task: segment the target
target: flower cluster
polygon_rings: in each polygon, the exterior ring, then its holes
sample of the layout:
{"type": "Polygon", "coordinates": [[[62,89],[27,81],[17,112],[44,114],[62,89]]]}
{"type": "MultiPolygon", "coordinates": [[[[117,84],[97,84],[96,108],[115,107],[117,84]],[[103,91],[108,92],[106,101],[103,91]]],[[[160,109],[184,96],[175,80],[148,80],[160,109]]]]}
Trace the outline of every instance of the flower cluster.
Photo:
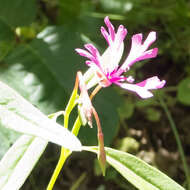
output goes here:
{"type": "Polygon", "coordinates": [[[127,57],[121,66],[119,65],[124,49],[124,44],[123,42],[127,34],[127,29],[122,25],[119,26],[116,33],[114,27],[107,16],[104,20],[108,30],[101,26],[101,32],[108,44],[108,47],[105,52],[101,55],[95,46],[91,44],[87,44],[84,46],[86,50],[77,48],[76,50],[78,54],[87,58],[86,64],[91,68],[91,70],[95,75],[98,80],[99,85],[103,87],[108,87],[113,83],[123,88],[136,93],[142,98],[148,98],[153,96],[150,90],[162,88],[166,84],[165,80],[160,81],[160,79],[156,76],[147,79],[139,83],[134,84],[134,79],[130,76],[127,77],[122,74],[128,71],[133,64],[138,61],[144,60],[149,58],[153,58],[157,56],[158,48],[148,49],[152,43],[156,40],[156,32],[151,31],[144,42],[141,41],[143,37],[141,33],[133,35],[132,38],[131,48],[129,53],[127,57]]]}

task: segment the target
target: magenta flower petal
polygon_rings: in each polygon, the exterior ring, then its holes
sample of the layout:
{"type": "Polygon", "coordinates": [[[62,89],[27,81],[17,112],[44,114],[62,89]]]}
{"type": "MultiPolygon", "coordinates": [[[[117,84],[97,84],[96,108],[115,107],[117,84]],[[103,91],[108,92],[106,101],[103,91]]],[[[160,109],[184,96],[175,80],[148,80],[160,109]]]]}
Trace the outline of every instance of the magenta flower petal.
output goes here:
{"type": "Polygon", "coordinates": [[[101,27],[101,32],[110,47],[113,46],[114,46],[114,48],[118,50],[120,47],[120,46],[124,39],[127,33],[127,29],[122,25],[119,26],[117,32],[118,33],[115,33],[115,29],[114,27],[109,20],[109,19],[107,16],[104,20],[106,25],[108,29],[108,33],[107,30],[103,27],[101,27]]]}
{"type": "Polygon", "coordinates": [[[128,56],[123,64],[120,68],[118,72],[118,74],[122,74],[120,73],[124,72],[130,68],[135,62],[146,59],[151,58],[153,58],[157,56],[158,49],[156,48],[149,50],[147,50],[152,43],[156,40],[156,33],[151,31],[146,39],[142,45],[142,34],[136,34],[132,36],[132,42],[131,49],[128,56]]]}
{"type": "Polygon", "coordinates": [[[158,48],[153,48],[155,49],[151,49],[147,51],[145,51],[145,52],[140,55],[142,56],[140,56],[136,59],[134,59],[134,63],[135,62],[147,59],[156,57],[158,52],[158,48]]]}
{"type": "Polygon", "coordinates": [[[110,36],[112,40],[113,42],[115,38],[115,29],[111,22],[110,21],[108,16],[106,16],[104,20],[105,24],[107,25],[110,36]]]}
{"type": "Polygon", "coordinates": [[[137,50],[141,45],[142,43],[142,37],[143,39],[142,33],[138,33],[140,34],[136,34],[132,36],[132,42],[131,51],[137,50]]]}
{"type": "MultiPolygon", "coordinates": [[[[85,47],[88,51],[82,49],[76,48],[75,51],[80,55],[88,58],[89,59],[95,64],[102,70],[100,63],[100,56],[99,52],[96,47],[91,44],[86,44],[85,47]]],[[[87,62],[87,65],[89,65],[89,62],[87,62]]]]}
{"type": "Polygon", "coordinates": [[[99,57],[100,56],[99,52],[95,46],[91,44],[86,44],[85,47],[94,57],[99,57]]]}
{"type": "Polygon", "coordinates": [[[104,21],[108,29],[108,33],[107,31],[102,25],[101,30],[101,32],[104,37],[106,40],[109,46],[111,45],[111,44],[115,39],[115,29],[113,25],[111,23],[108,17],[105,17],[104,21]]]}
{"type": "Polygon", "coordinates": [[[80,55],[89,59],[91,59],[91,54],[85,50],[78,48],[76,48],[75,51],[80,55]]]}
{"type": "Polygon", "coordinates": [[[101,31],[109,46],[106,50],[102,56],[101,65],[101,67],[103,68],[105,75],[106,73],[110,73],[114,70],[117,69],[119,65],[119,61],[120,61],[122,56],[124,47],[123,42],[124,39],[127,33],[127,29],[122,25],[119,26],[116,34],[115,31],[115,30],[108,17],[105,18],[105,23],[108,29],[108,31],[103,27],[101,27],[101,31]]]}
{"type": "Polygon", "coordinates": [[[152,89],[157,89],[161,88],[165,85],[166,81],[164,80],[160,81],[160,79],[156,76],[149,78],[141,82],[136,84],[137,85],[144,88],[151,90],[152,89]]]}
{"type": "Polygon", "coordinates": [[[113,40],[111,40],[108,33],[104,27],[102,25],[101,30],[101,32],[103,36],[106,40],[108,44],[108,45],[112,45],[109,43],[113,40]]]}
{"type": "Polygon", "coordinates": [[[152,44],[153,43],[155,42],[156,38],[156,32],[152,31],[153,32],[150,32],[143,44],[143,51],[146,51],[152,44]]]}
{"type": "Polygon", "coordinates": [[[121,25],[120,25],[115,36],[115,40],[114,41],[115,45],[114,45],[116,50],[118,50],[123,42],[127,34],[127,29],[123,27],[125,26],[121,25]]]}
{"type": "Polygon", "coordinates": [[[153,95],[149,90],[157,89],[161,88],[165,85],[166,81],[164,80],[160,81],[160,79],[156,76],[149,78],[141,82],[136,84],[120,83],[117,82],[116,84],[123,88],[137,93],[141,98],[146,98],[144,99],[152,97],[153,95]]]}
{"type": "Polygon", "coordinates": [[[139,86],[135,84],[123,83],[117,83],[119,82],[115,83],[122,88],[123,88],[130,91],[134,92],[140,96],[140,97],[145,99],[148,98],[152,97],[153,95],[152,93],[145,88],[139,86]]]}

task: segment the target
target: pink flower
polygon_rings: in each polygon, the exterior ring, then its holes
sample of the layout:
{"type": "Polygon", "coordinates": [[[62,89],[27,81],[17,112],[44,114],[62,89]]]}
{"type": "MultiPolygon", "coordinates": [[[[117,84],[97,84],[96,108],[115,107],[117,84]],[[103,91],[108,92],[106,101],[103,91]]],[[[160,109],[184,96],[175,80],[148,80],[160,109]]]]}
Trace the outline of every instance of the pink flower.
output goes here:
{"type": "Polygon", "coordinates": [[[122,25],[119,26],[116,33],[114,27],[107,16],[104,20],[108,30],[101,26],[101,32],[103,36],[106,40],[108,44],[108,47],[102,56],[96,48],[96,47],[91,44],[87,44],[84,46],[86,50],[76,48],[77,53],[89,59],[85,62],[91,69],[95,74],[97,80],[98,78],[98,83],[103,87],[108,87],[113,83],[123,88],[134,92],[138,94],[142,98],[148,98],[154,96],[149,90],[162,88],[166,82],[165,80],[160,81],[158,77],[156,76],[147,79],[139,83],[133,84],[134,80],[131,76],[126,77],[122,74],[128,71],[133,64],[138,61],[144,60],[149,58],[153,58],[157,56],[158,48],[149,49],[148,51],[149,46],[156,40],[156,32],[151,31],[148,36],[143,43],[142,40],[142,34],[136,34],[132,36],[132,42],[131,49],[127,57],[121,66],[118,65],[120,61],[123,53],[124,48],[124,44],[123,42],[127,34],[127,29],[122,25]]]}

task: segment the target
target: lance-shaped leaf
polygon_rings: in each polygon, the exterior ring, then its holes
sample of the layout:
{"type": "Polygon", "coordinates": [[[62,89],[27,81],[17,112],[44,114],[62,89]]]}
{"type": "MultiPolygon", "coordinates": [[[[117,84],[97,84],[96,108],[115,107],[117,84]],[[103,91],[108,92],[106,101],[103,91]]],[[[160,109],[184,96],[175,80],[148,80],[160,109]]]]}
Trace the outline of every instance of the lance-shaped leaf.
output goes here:
{"type": "Polygon", "coordinates": [[[22,97],[12,89],[0,81],[0,125],[13,130],[23,133],[40,137],[48,141],[55,143],[71,150],[81,150],[81,144],[79,140],[73,134],[63,127],[55,122],[49,119],[41,112],[22,97]]]}
{"type": "MultiPolygon", "coordinates": [[[[125,152],[120,151],[110,148],[105,148],[106,152],[106,154],[107,162],[115,168],[119,173],[136,187],[140,190],[185,190],[185,189],[159,170],[149,165],[145,162],[135,156],[125,152]]],[[[98,147],[83,147],[83,150],[85,150],[93,152],[97,154],[98,154],[98,147]]]]}
{"type": "Polygon", "coordinates": [[[8,190],[13,189],[17,190],[21,187],[29,175],[33,168],[44,151],[47,145],[48,141],[46,140],[41,139],[41,138],[28,135],[22,135],[22,136],[17,139],[17,140],[4,156],[1,161],[0,164],[0,189],[8,190]]]}

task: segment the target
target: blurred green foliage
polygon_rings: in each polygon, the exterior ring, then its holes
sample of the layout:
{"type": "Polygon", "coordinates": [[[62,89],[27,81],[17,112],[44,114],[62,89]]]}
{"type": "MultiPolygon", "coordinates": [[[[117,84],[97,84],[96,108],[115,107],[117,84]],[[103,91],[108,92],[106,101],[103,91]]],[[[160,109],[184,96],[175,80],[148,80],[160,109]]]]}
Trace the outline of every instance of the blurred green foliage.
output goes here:
{"type": "MultiPolygon", "coordinates": [[[[190,120],[188,116],[190,101],[190,9],[190,5],[188,1],[184,0],[167,0],[163,1],[155,0],[145,0],[143,1],[131,0],[32,0],[28,1],[22,0],[0,0],[0,80],[7,83],[36,106],[40,108],[44,113],[48,114],[59,110],[63,110],[73,87],[76,71],[81,69],[84,73],[87,68],[83,59],[75,53],[74,49],[80,47],[89,40],[94,43],[99,47],[102,53],[107,45],[100,33],[100,26],[104,25],[103,19],[107,14],[113,22],[115,26],[122,24],[128,29],[128,34],[126,42],[126,53],[130,47],[130,37],[136,33],[142,33],[146,36],[151,30],[157,31],[157,42],[153,45],[160,49],[157,58],[143,62],[134,65],[129,75],[135,76],[137,81],[156,75],[167,81],[166,87],[155,94],[163,97],[170,109],[177,125],[180,124],[180,132],[187,155],[190,154],[188,148],[190,145],[187,137],[182,135],[189,135],[183,131],[189,131],[190,120]]],[[[155,154],[161,148],[177,153],[176,145],[167,121],[159,102],[156,96],[148,100],[141,100],[135,95],[119,89],[113,89],[111,87],[100,92],[95,99],[94,105],[100,116],[105,137],[106,145],[110,145],[117,146],[115,142],[120,139],[124,140],[126,136],[130,136],[129,146],[130,148],[130,142],[138,144],[138,148],[139,153],[143,150],[154,150],[155,154]]],[[[81,129],[80,137],[83,143],[92,145],[96,144],[96,128],[91,129],[85,127],[81,129]]],[[[0,127],[0,139],[2,147],[0,153],[3,154],[10,145],[12,141],[9,132],[4,133],[0,127]],[[8,141],[2,136],[8,136],[8,141]]],[[[111,188],[109,184],[101,179],[97,185],[93,183],[92,176],[88,176],[88,181],[83,189],[87,188],[89,183],[94,185],[91,189],[107,189],[111,188]]],[[[112,189],[132,189],[130,185],[126,187],[122,182],[118,183],[121,179],[116,173],[116,177],[111,178],[112,189]]],[[[168,174],[173,177],[182,184],[185,183],[184,175],[179,175],[177,172],[168,174]]],[[[34,188],[36,183],[40,186],[38,181],[33,179],[23,188],[28,189],[34,188]]],[[[181,171],[181,167],[176,162],[177,171],[181,171]]],[[[125,148],[125,142],[120,146],[125,148]]],[[[170,155],[170,160],[176,160],[170,155]]],[[[71,187],[66,184],[65,188],[71,187]]],[[[90,168],[86,172],[92,171],[90,168]]],[[[61,184],[57,184],[61,189],[61,184]]],[[[45,180],[49,179],[41,177],[45,180]]],[[[47,181],[43,182],[47,185],[47,181]]],[[[86,169],[82,167],[81,170],[86,169]]]]}

